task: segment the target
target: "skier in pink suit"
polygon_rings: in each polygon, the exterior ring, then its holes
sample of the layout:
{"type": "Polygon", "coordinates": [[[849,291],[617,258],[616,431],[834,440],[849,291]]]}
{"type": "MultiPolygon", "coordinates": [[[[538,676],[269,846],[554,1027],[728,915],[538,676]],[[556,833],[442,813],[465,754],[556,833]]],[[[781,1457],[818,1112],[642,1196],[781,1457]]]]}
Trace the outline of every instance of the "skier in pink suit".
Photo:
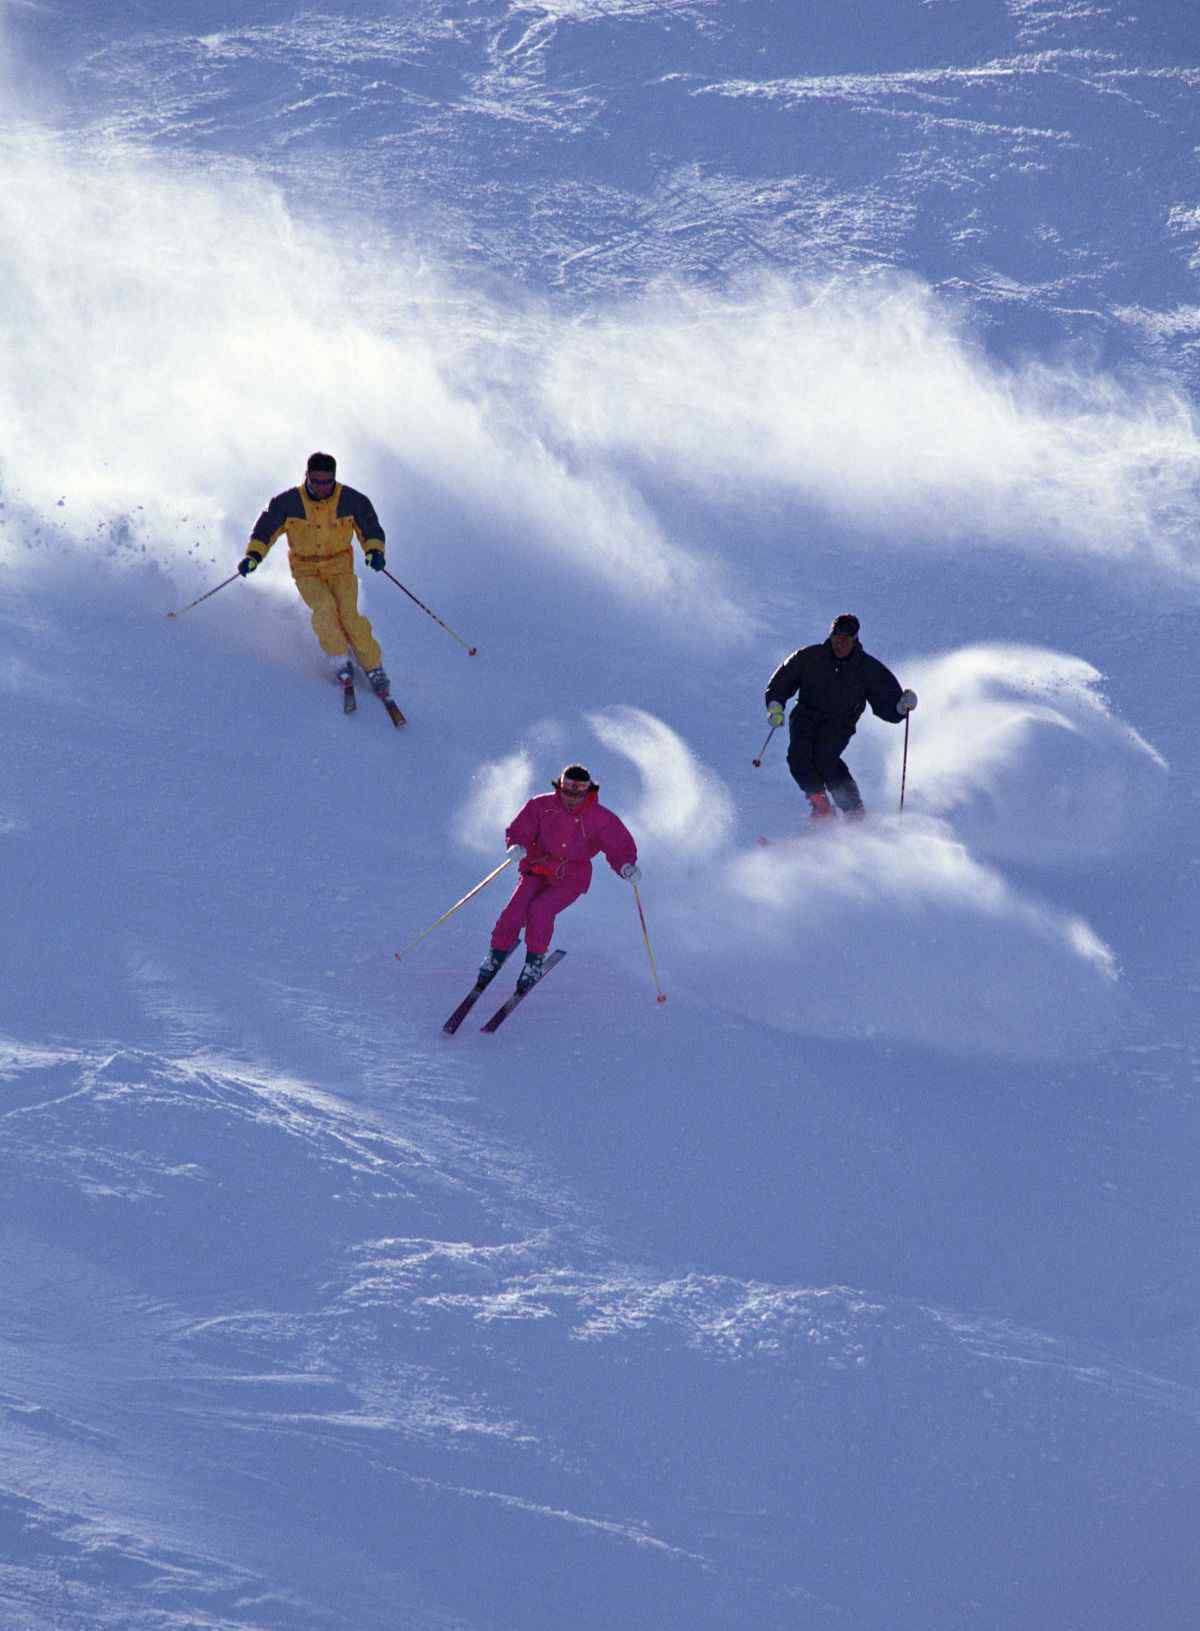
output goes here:
{"type": "Polygon", "coordinates": [[[585,767],[575,763],[565,767],[550,793],[529,799],[507,829],[505,842],[518,853],[521,881],[493,927],[490,953],[480,968],[479,979],[485,983],[492,978],[515,947],[524,927],[527,957],[517,987],[526,990],[541,976],[543,960],[551,941],[556,916],[590,888],[593,857],[602,852],[617,875],[634,884],[640,876],[635,840],[617,816],[598,802],[598,787],[585,767]]]}

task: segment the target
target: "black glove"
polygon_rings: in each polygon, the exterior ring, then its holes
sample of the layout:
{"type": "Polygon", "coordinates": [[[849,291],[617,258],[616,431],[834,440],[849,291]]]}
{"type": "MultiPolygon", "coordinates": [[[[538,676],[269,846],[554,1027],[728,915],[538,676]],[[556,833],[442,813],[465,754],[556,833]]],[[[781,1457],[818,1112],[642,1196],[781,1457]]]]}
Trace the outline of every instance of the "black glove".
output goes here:
{"type": "Polygon", "coordinates": [[[373,548],[366,551],[366,563],[374,571],[383,571],[385,564],[385,556],[383,550],[377,548],[373,548]]]}
{"type": "Polygon", "coordinates": [[[261,562],[263,557],[256,552],[251,551],[239,562],[237,570],[244,577],[255,571],[261,562]]]}

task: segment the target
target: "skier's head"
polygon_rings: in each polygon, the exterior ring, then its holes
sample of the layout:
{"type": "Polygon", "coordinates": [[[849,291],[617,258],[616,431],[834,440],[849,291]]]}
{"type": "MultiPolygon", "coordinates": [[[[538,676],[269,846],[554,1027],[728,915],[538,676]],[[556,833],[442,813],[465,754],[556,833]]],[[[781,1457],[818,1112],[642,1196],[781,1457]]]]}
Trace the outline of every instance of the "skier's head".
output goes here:
{"type": "Polygon", "coordinates": [[[306,484],[311,492],[328,496],[336,482],[336,460],[332,454],[318,451],[309,456],[306,469],[306,484]]]}
{"type": "Polygon", "coordinates": [[[588,770],[577,762],[564,767],[558,779],[552,785],[570,806],[576,805],[598,787],[593,781],[588,770]]]}
{"type": "Polygon", "coordinates": [[[837,616],[831,624],[829,638],[835,655],[840,658],[845,658],[852,652],[857,641],[860,627],[859,619],[853,614],[845,613],[837,616]]]}

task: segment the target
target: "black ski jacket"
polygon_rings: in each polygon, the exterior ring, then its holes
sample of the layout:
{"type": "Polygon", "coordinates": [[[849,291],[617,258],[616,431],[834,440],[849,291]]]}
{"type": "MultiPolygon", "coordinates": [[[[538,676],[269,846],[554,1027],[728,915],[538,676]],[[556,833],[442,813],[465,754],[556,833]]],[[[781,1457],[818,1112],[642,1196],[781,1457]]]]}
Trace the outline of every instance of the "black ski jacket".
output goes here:
{"type": "Polygon", "coordinates": [[[868,702],[876,716],[889,723],[901,723],[903,718],[895,707],[903,689],[892,673],[857,643],[846,659],[838,660],[828,637],[824,642],[799,649],[786,659],[771,677],[765,695],[766,703],[785,703],[795,694],[797,699],[792,712],[791,729],[815,730],[826,724],[851,736],[868,702]]]}

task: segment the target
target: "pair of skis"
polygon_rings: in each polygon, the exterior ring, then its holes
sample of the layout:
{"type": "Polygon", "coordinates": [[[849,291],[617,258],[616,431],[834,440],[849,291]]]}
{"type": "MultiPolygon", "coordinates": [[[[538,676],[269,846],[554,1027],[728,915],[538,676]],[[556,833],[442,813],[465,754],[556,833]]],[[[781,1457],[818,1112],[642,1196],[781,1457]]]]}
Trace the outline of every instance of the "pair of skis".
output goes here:
{"type": "MultiPolygon", "coordinates": [[[[341,681],[343,694],[343,710],[345,714],[353,714],[357,708],[357,700],[353,672],[341,681]]],[[[399,728],[407,723],[405,716],[389,694],[376,693],[388,714],[394,727],[399,728]]]]}
{"type": "MultiPolygon", "coordinates": [[[[566,955],[564,951],[558,950],[549,954],[544,961],[539,979],[527,988],[516,990],[480,1029],[484,1032],[494,1033],[524,999],[566,955]]],[[[445,1022],[442,1028],[446,1035],[454,1035],[471,1009],[495,976],[494,974],[489,980],[476,984],[445,1022]]]]}

